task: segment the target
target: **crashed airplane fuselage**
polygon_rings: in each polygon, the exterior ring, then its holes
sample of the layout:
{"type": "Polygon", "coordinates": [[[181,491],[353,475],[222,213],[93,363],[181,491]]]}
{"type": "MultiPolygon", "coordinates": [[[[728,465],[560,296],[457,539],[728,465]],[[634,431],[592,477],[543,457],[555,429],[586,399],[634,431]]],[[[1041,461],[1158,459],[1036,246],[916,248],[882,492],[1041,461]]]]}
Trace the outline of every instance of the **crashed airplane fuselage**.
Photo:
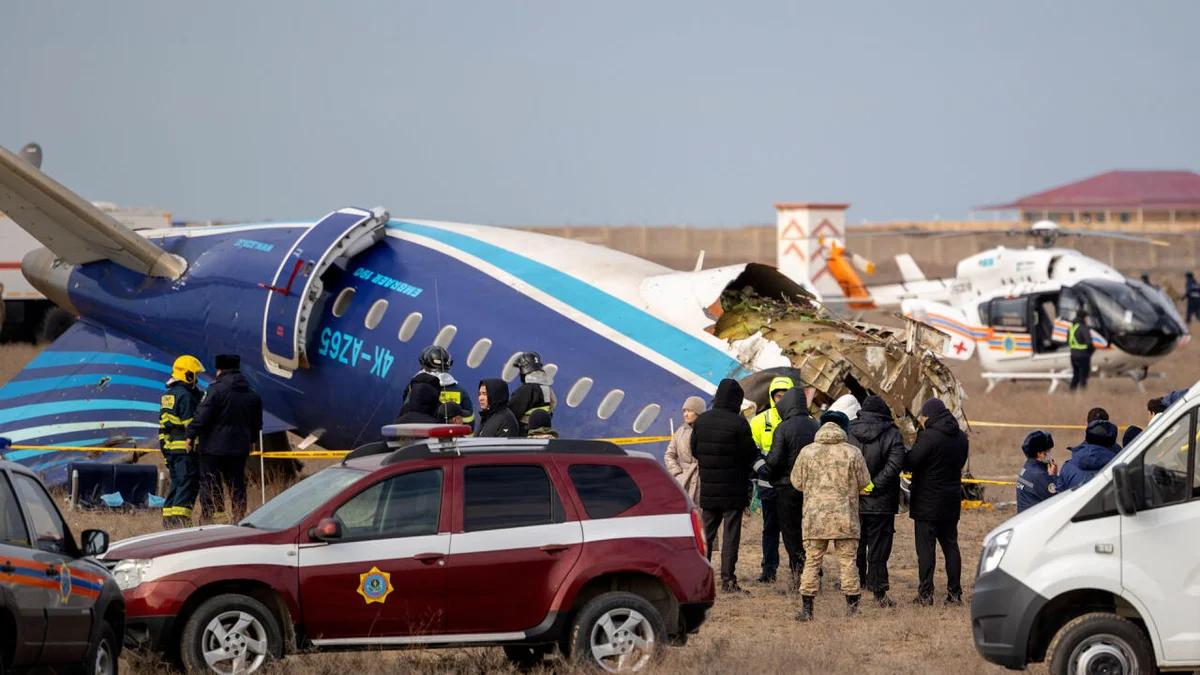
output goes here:
{"type": "MultiPolygon", "coordinates": [[[[835,396],[852,376],[859,387],[882,394],[902,416],[923,391],[936,391],[954,406],[956,385],[920,347],[923,337],[889,336],[826,317],[820,321],[822,343],[797,340],[786,315],[771,315],[754,330],[728,334],[723,328],[735,316],[751,322],[754,312],[728,304],[729,292],[748,288],[787,307],[804,307],[805,290],[770,267],[754,264],[682,273],[598,245],[501,228],[392,218],[382,209],[343,208],[319,220],[131,232],[36,170],[11,162],[0,151],[0,208],[47,246],[26,256],[22,269],[36,288],[82,319],[3,388],[0,434],[21,445],[101,445],[123,436],[156,446],[159,400],[174,357],[191,353],[208,365],[221,352],[241,355],[243,373],[264,400],[268,445],[292,431],[330,449],[347,449],[378,439],[381,426],[394,420],[422,349],[432,343],[447,345],[455,361],[451,371],[473,398],[481,380],[499,377],[518,387],[514,355],[537,350],[548,365],[559,400],[553,421],[563,437],[602,438],[667,435],[681,421],[680,406],[689,395],[711,395],[724,377],[744,378],[769,367],[796,366],[825,394],[835,396]]],[[[16,457],[61,479],[69,453],[28,450],[16,457]]],[[[661,454],[662,443],[643,447],[661,454]]]]}

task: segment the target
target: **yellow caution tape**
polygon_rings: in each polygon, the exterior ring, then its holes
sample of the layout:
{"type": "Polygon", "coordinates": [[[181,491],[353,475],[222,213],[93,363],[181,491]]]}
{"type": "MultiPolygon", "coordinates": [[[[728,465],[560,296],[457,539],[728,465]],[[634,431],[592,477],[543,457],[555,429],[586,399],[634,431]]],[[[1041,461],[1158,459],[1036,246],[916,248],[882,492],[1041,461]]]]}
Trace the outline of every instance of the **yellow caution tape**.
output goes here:
{"type": "MultiPolygon", "coordinates": [[[[1028,429],[1057,430],[1073,430],[1086,431],[1086,425],[1043,425],[1020,423],[982,422],[971,421],[970,426],[975,427],[1013,428],[1028,429]]],[[[1124,430],[1128,427],[1117,427],[1119,432],[1124,430]]]]}
{"type": "MultiPolygon", "coordinates": [[[[1007,481],[991,479],[961,478],[961,482],[965,484],[978,484],[1004,486],[1014,486],[1018,483],[1014,481],[1007,481]]],[[[901,477],[911,480],[912,476],[910,473],[902,473],[901,477]]]]}
{"type": "Polygon", "coordinates": [[[653,437],[635,437],[613,438],[602,438],[593,440],[610,442],[619,445],[632,445],[653,443],[670,441],[671,436],[655,436],[653,437]]]}
{"type": "Polygon", "coordinates": [[[298,451],[269,452],[259,453],[251,453],[255,456],[260,456],[266,459],[339,459],[344,457],[349,454],[349,451],[298,451]]]}

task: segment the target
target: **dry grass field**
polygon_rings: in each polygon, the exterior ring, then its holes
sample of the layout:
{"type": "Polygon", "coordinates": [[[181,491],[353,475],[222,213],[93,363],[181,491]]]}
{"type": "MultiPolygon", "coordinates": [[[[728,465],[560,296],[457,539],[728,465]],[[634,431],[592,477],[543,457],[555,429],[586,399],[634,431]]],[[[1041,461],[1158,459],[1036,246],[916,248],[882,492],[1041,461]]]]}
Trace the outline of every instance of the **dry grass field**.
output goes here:
{"type": "MultiPolygon", "coordinates": [[[[916,673],[1004,673],[977,657],[972,643],[968,607],[943,607],[944,577],[939,554],[938,605],[921,609],[908,604],[916,589],[916,564],[910,520],[898,517],[892,564],[892,596],[902,604],[891,611],[868,606],[853,620],[843,618],[844,601],[830,583],[816,602],[817,622],[801,626],[793,620],[799,598],[787,594],[784,583],[767,587],[746,583],[750,597],[719,596],[708,623],[686,648],[669,650],[655,673],[916,673]]],[[[1168,376],[1148,383],[1145,395],[1127,380],[1095,380],[1087,395],[1046,394],[1044,384],[1022,383],[1001,386],[986,396],[974,362],[954,365],[970,397],[965,406],[970,420],[1023,424],[1082,424],[1088,409],[1098,405],[1107,408],[1118,425],[1146,423],[1145,399],[1194,383],[1200,376],[1196,345],[1188,345],[1164,361],[1158,369],[1168,376]]],[[[388,672],[452,673],[513,672],[498,649],[312,655],[289,659],[274,670],[280,673],[353,673],[365,675],[388,672]]],[[[1032,427],[1017,429],[975,427],[971,435],[971,469],[976,476],[1011,480],[1023,461],[1018,445],[1032,427]]],[[[1012,505],[964,513],[959,529],[967,603],[981,543],[986,533],[1013,514],[1012,505]]],[[[100,526],[117,539],[159,529],[159,517],[150,513],[125,516],[81,512],[68,515],[74,530],[100,526]]],[[[738,575],[745,581],[757,576],[761,555],[758,541],[761,529],[756,518],[748,517],[740,552],[738,575]]],[[[7,379],[37,353],[30,347],[0,347],[0,378],[7,379]]],[[[1059,464],[1067,459],[1066,447],[1082,440],[1082,431],[1055,431],[1059,464]]],[[[162,664],[136,663],[127,657],[124,672],[150,673],[166,671],[162,664]]],[[[1014,501],[1012,488],[988,488],[988,499],[998,503],[1014,501]]],[[[835,561],[826,559],[826,578],[836,579],[835,561]]],[[[252,490],[251,507],[259,505],[258,490],[252,490]]],[[[319,467],[309,462],[308,471],[319,467]]]]}

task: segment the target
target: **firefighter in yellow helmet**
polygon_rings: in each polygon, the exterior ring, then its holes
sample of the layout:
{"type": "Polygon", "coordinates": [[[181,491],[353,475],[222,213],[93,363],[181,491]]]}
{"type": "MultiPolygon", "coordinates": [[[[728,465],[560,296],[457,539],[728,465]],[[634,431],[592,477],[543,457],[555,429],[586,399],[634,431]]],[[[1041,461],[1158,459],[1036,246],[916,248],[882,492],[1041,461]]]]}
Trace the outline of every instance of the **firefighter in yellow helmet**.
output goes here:
{"type": "MultiPolygon", "coordinates": [[[[757,581],[761,583],[774,583],[779,563],[779,549],[781,530],[778,515],[778,494],[769,481],[757,479],[755,485],[760,501],[763,517],[762,558],[762,572],[757,581]]],[[[765,464],[765,456],[771,450],[774,430],[783,420],[777,406],[778,402],[787,391],[795,386],[793,380],[788,377],[775,377],[769,387],[768,408],[754,417],[751,422],[752,435],[761,455],[754,465],[755,472],[765,464]]]]}
{"type": "Polygon", "coordinates": [[[167,390],[161,400],[159,435],[160,446],[170,477],[170,486],[162,511],[164,528],[188,527],[192,522],[192,510],[199,491],[199,469],[196,455],[188,451],[186,430],[202,398],[198,385],[198,374],[205,370],[197,357],[182,355],[174,361],[171,377],[166,384],[167,390]]]}

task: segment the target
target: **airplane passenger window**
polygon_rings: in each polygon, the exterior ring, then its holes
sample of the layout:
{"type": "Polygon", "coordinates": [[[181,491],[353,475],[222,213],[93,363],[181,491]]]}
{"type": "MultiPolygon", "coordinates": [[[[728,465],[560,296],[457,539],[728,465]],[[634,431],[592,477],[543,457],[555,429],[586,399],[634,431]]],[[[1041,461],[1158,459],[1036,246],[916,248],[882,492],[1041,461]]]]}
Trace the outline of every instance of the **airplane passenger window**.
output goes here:
{"type": "Polygon", "coordinates": [[[588,395],[593,384],[593,379],[586,377],[581,377],[570,389],[567,396],[567,405],[572,408],[578,407],[588,395]]]}
{"type": "Polygon", "coordinates": [[[364,322],[365,326],[368,330],[374,330],[381,322],[388,308],[389,302],[384,299],[380,299],[373,304],[366,317],[364,322]]]}
{"type": "Polygon", "coordinates": [[[492,341],[486,338],[482,338],[475,343],[467,357],[467,363],[468,367],[473,369],[478,367],[486,357],[492,345],[492,341]]]}
{"type": "Polygon", "coordinates": [[[342,317],[347,311],[356,291],[353,287],[347,287],[340,292],[335,301],[332,312],[335,317],[342,317]]]}
{"type": "Polygon", "coordinates": [[[645,432],[656,419],[660,412],[661,406],[657,404],[649,404],[640,412],[633,425],[633,430],[639,434],[645,432]]]}
{"type": "Polygon", "coordinates": [[[618,389],[614,389],[604,396],[598,408],[597,414],[600,419],[609,419],[616,411],[624,397],[624,392],[618,389]]]}
{"type": "Polygon", "coordinates": [[[437,335],[433,344],[444,348],[448,348],[453,340],[457,332],[457,328],[452,325],[447,325],[442,328],[437,335]]]}
{"type": "Polygon", "coordinates": [[[401,327],[397,338],[402,342],[407,342],[412,339],[419,327],[423,317],[421,313],[414,312],[407,316],[401,327]]]}

